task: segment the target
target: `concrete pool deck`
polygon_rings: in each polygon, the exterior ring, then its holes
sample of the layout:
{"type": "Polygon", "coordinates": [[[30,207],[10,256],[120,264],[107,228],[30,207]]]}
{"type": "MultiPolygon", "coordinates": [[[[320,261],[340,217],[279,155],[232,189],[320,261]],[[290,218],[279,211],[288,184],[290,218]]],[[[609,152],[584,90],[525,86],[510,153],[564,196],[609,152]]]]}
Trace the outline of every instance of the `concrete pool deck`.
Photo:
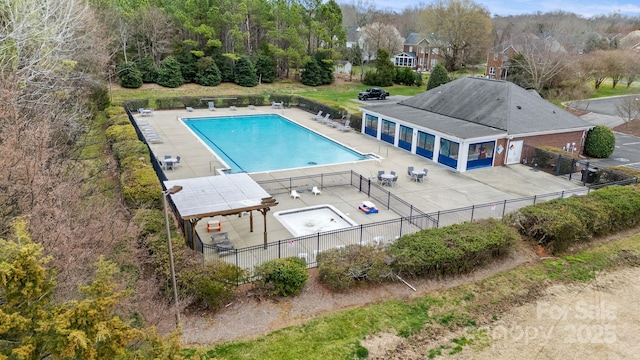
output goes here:
{"type": "MultiPolygon", "coordinates": [[[[381,157],[381,161],[369,160],[340,164],[250,174],[254,180],[259,181],[352,170],[366,177],[373,176],[380,170],[387,172],[394,170],[399,176],[396,186],[384,188],[422,211],[428,213],[529,196],[558,192],[582,187],[563,178],[550,175],[541,171],[533,171],[528,167],[520,165],[479,169],[461,173],[355,131],[344,132],[312,120],[312,114],[296,108],[284,109],[272,109],[270,105],[253,109],[239,107],[235,111],[223,108],[212,111],[207,109],[154,111],[152,116],[133,115],[136,120],[143,119],[155,128],[157,134],[163,139],[163,143],[149,145],[157,158],[163,159],[164,155],[181,156],[180,166],[164,172],[169,180],[218,175],[222,165],[209,149],[196,138],[178,118],[266,114],[277,113],[362,153],[374,153],[381,157]],[[429,173],[423,183],[415,183],[405,174],[408,166],[418,169],[427,168],[429,173]]],[[[279,204],[267,214],[267,230],[269,242],[291,238],[291,234],[273,217],[272,212],[323,204],[331,204],[360,224],[399,218],[397,214],[385,209],[376,214],[365,215],[357,208],[367,197],[352,187],[322,188],[322,195],[315,196],[306,190],[300,198],[294,200],[287,194],[274,195],[279,204]]],[[[254,213],[254,232],[249,232],[249,217],[228,216],[222,218],[222,231],[227,232],[238,248],[262,244],[264,227],[261,213],[254,213]]],[[[196,229],[205,243],[209,238],[204,219],[198,223],[196,229]]]]}

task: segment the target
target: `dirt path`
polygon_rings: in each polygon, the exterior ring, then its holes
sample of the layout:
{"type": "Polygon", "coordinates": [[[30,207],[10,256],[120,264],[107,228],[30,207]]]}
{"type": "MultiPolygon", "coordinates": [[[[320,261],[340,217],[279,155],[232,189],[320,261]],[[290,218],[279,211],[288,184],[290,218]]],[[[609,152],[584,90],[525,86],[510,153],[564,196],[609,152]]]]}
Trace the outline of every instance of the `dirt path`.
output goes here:
{"type": "Polygon", "coordinates": [[[369,348],[370,359],[411,359],[424,358],[441,346],[445,347],[436,358],[493,360],[502,359],[635,359],[640,353],[640,314],[637,310],[638,298],[640,291],[640,267],[624,269],[600,276],[590,284],[566,285],[555,285],[546,289],[545,295],[533,303],[518,307],[508,312],[499,320],[484,329],[484,335],[470,334],[464,330],[444,335],[437,341],[419,344],[414,341],[399,338],[389,334],[384,334],[371,339],[364,345],[369,348]],[[452,338],[475,337],[475,344],[464,346],[462,352],[452,355],[450,353],[454,345],[452,338]]]}
{"type": "Polygon", "coordinates": [[[410,299],[422,296],[433,291],[453,287],[482,279],[518,266],[524,263],[537,260],[537,256],[528,248],[522,247],[515,250],[506,258],[466,276],[441,280],[413,280],[409,282],[418,290],[415,292],[400,282],[376,287],[356,290],[345,293],[331,293],[318,282],[316,270],[311,270],[310,279],[300,295],[293,298],[276,301],[261,301],[242,293],[225,308],[214,314],[206,312],[183,315],[184,329],[182,339],[183,344],[187,346],[200,346],[235,340],[251,338],[288,326],[298,324],[323,314],[342,309],[359,307],[391,299],[410,299]]]}

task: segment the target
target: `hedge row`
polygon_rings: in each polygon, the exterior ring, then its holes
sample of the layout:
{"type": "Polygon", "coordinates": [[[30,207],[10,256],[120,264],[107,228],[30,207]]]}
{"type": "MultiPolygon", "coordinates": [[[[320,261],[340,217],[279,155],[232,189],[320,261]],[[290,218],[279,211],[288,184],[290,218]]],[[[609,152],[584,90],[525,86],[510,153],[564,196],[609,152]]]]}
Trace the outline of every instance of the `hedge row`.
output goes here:
{"type": "MultiPolygon", "coordinates": [[[[268,104],[264,95],[228,95],[230,96],[210,97],[196,97],[192,96],[176,97],[159,98],[155,100],[156,105],[156,109],[182,109],[188,106],[196,108],[207,108],[209,102],[214,102],[215,107],[224,108],[232,106],[245,107],[252,105],[259,106],[268,104]]],[[[133,107],[134,104],[129,103],[128,106],[132,109],[136,109],[139,107],[133,107]]]]}
{"type": "Polygon", "coordinates": [[[322,282],[330,288],[337,291],[343,291],[351,288],[359,284],[378,283],[393,280],[392,271],[391,267],[385,262],[386,251],[372,246],[351,245],[341,249],[335,249],[324,251],[318,255],[317,262],[318,260],[319,277],[322,282]]]}
{"type": "Polygon", "coordinates": [[[428,277],[454,275],[469,272],[494,260],[506,254],[513,244],[519,239],[519,234],[513,229],[495,218],[476,222],[457,224],[445,227],[427,230],[401,237],[391,245],[388,251],[392,259],[392,266],[395,272],[401,275],[424,276],[428,277]]]}
{"type": "MultiPolygon", "coordinates": [[[[136,132],[129,121],[127,125],[122,125],[120,120],[121,116],[117,111],[110,110],[105,113],[111,116],[110,119],[115,119],[105,132],[107,140],[118,163],[120,170],[120,182],[125,201],[127,205],[134,208],[145,207],[157,207],[161,206],[161,189],[158,178],[151,164],[150,156],[147,147],[139,141],[136,132]]],[[[120,111],[124,112],[124,108],[120,111]]]]}
{"type": "Polygon", "coordinates": [[[587,196],[556,199],[545,203],[524,207],[506,216],[504,221],[514,226],[529,239],[555,253],[565,251],[576,243],[588,241],[595,236],[600,236],[637,226],[640,222],[640,188],[637,184],[627,186],[611,186],[590,192],[587,196]]]}

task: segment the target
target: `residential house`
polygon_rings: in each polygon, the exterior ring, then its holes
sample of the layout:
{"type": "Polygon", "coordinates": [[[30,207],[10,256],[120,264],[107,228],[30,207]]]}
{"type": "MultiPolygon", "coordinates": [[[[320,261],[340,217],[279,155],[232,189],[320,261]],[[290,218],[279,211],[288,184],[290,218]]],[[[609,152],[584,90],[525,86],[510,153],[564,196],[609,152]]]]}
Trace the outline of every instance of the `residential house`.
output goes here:
{"type": "Polygon", "coordinates": [[[621,49],[630,50],[640,53],[640,30],[635,30],[620,38],[619,43],[621,49]]]}
{"type": "Polygon", "coordinates": [[[506,79],[508,75],[508,70],[512,60],[517,53],[535,54],[538,56],[544,56],[551,53],[568,53],[563,45],[551,36],[543,35],[541,37],[530,33],[526,33],[512,39],[509,43],[498,46],[489,52],[487,58],[487,64],[485,72],[485,77],[491,79],[506,79]]]}
{"type": "Polygon", "coordinates": [[[393,59],[394,65],[401,67],[409,67],[416,70],[423,71],[430,71],[438,62],[442,60],[439,47],[435,45],[435,40],[431,41],[423,37],[421,37],[419,33],[411,33],[405,40],[403,44],[403,50],[400,54],[396,54],[393,59]]]}
{"type": "Polygon", "coordinates": [[[339,74],[351,74],[352,69],[352,65],[351,62],[343,60],[339,60],[334,62],[334,73],[339,74]]]}
{"type": "Polygon", "coordinates": [[[536,92],[528,91],[510,82],[473,77],[463,77],[395,104],[381,106],[369,105],[361,108],[363,114],[362,133],[388,143],[412,153],[461,172],[473,169],[521,163],[523,145],[563,147],[567,144],[575,144],[576,151],[582,152],[587,132],[593,126],[574,115],[541,98],[536,92]]]}

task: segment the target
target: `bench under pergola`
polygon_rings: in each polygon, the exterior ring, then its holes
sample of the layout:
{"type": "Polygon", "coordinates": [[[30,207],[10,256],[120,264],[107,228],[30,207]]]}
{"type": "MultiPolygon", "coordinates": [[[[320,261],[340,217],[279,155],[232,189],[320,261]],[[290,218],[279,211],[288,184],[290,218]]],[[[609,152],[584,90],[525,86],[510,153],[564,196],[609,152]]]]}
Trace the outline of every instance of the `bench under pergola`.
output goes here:
{"type": "Polygon", "coordinates": [[[263,214],[264,224],[264,245],[267,246],[267,220],[266,215],[270,208],[278,205],[277,201],[246,173],[164,181],[165,188],[170,189],[175,186],[182,187],[180,191],[169,195],[178,213],[178,219],[185,229],[187,240],[195,250],[196,224],[203,218],[240,214],[249,211],[250,231],[253,232],[253,210],[258,211],[263,214]]]}

